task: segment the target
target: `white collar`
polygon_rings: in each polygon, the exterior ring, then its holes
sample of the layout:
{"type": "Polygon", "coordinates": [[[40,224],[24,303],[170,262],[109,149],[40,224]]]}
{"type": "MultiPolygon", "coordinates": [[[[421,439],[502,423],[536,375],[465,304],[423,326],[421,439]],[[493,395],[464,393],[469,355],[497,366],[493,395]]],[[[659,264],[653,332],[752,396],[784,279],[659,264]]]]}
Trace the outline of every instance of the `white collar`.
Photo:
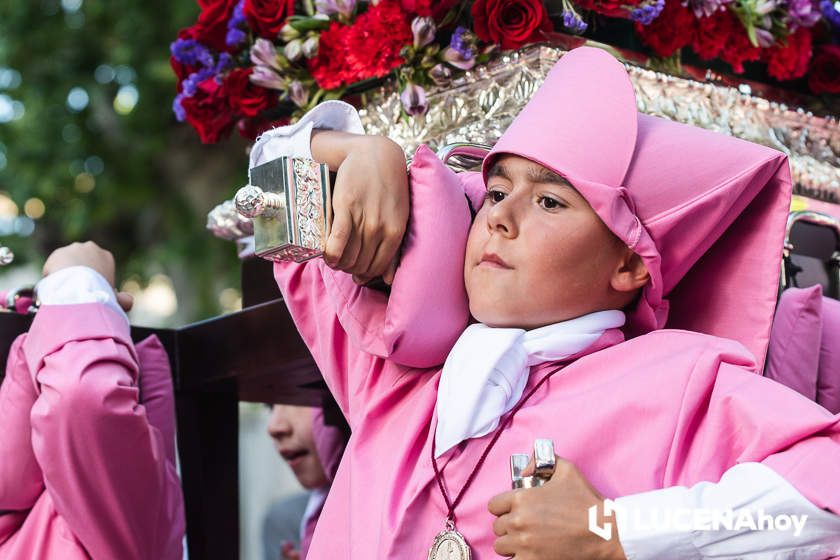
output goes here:
{"type": "Polygon", "coordinates": [[[625,313],[615,310],[596,312],[576,318],[527,331],[516,328],[494,328],[478,323],[468,326],[450,352],[444,365],[439,384],[436,404],[438,420],[435,436],[435,456],[438,457],[465,439],[480,437],[494,430],[498,425],[500,417],[510,410],[519,401],[526,385],[530,366],[549,361],[554,361],[579,353],[599,339],[606,330],[622,326],[625,321],[625,313]]]}

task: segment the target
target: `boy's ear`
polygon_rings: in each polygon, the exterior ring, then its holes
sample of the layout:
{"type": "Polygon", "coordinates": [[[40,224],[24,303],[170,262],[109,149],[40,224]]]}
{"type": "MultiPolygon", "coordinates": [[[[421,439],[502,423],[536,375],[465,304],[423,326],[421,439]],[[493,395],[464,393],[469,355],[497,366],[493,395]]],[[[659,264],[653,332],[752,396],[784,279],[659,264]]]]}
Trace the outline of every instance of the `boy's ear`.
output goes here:
{"type": "Polygon", "coordinates": [[[637,254],[625,246],[620,263],[615,271],[611,280],[611,287],[619,292],[632,292],[646,285],[649,281],[650,277],[646,267],[641,257],[637,254]]]}

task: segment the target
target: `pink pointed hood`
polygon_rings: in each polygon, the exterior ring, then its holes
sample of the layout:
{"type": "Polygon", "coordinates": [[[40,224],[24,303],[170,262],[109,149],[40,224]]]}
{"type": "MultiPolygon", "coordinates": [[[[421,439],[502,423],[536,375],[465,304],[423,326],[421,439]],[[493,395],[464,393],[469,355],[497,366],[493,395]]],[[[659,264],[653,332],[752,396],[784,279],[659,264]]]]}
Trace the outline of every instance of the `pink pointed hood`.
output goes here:
{"type": "Polygon", "coordinates": [[[499,153],[523,156],[564,176],[587,200],[608,227],[644,260],[651,277],[629,319],[628,334],[635,335],[666,327],[692,330],[738,340],[753,352],[760,365],[764,360],[776,298],[785,225],[792,186],[786,156],[776,150],[713,132],[638,113],[633,86],[623,65],[603,50],[583,46],[564,55],[547,76],[545,82],[492,149],[483,165],[484,178],[499,153]]]}

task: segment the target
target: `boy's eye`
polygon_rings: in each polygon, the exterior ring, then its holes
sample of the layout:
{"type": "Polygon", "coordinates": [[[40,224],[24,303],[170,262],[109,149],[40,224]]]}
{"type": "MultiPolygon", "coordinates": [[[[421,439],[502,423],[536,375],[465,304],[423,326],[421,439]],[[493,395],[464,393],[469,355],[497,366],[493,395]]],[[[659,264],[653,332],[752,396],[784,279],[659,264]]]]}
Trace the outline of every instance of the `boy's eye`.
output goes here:
{"type": "Polygon", "coordinates": [[[553,209],[565,207],[563,203],[551,197],[544,196],[540,198],[540,203],[542,203],[544,208],[549,209],[553,209]]]}
{"type": "Polygon", "coordinates": [[[505,193],[501,191],[491,189],[486,191],[485,199],[487,199],[494,203],[500,202],[505,198],[505,193]]]}

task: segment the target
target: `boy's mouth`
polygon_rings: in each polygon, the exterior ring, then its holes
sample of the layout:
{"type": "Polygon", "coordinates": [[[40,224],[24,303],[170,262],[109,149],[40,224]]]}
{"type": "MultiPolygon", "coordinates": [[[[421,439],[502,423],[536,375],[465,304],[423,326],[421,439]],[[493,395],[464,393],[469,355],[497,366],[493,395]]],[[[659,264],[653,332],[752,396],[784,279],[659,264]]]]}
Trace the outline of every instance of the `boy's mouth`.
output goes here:
{"type": "Polygon", "coordinates": [[[291,464],[292,463],[296,462],[297,458],[298,460],[309,453],[305,450],[301,449],[284,449],[280,451],[280,453],[284,460],[291,464]]]}
{"type": "Polygon", "coordinates": [[[502,259],[497,255],[493,253],[485,253],[482,257],[479,263],[479,266],[484,265],[493,267],[510,269],[511,267],[502,259]]]}

